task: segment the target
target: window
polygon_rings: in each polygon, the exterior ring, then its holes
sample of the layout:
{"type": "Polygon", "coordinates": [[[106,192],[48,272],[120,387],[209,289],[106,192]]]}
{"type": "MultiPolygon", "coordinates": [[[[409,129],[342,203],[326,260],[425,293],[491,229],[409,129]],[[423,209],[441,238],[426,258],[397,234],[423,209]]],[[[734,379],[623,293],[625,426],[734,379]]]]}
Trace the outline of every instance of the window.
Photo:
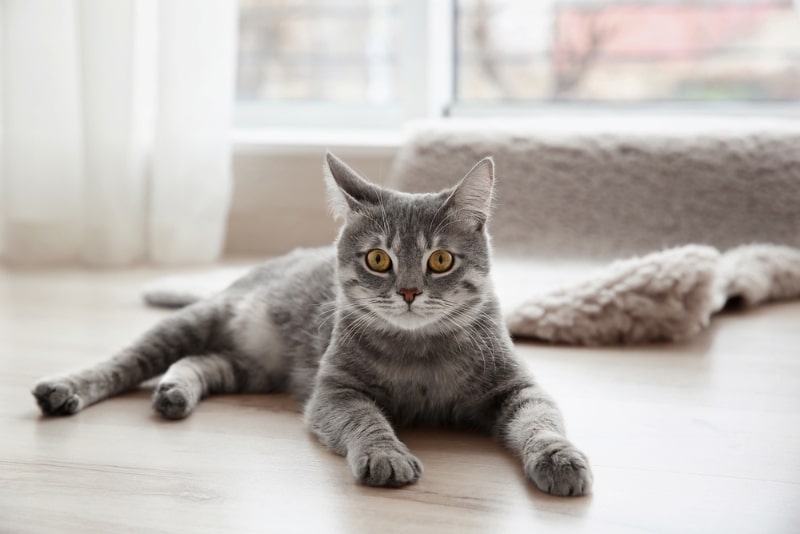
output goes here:
{"type": "Polygon", "coordinates": [[[457,100],[464,102],[565,101],[613,102],[636,101],[786,101],[800,97],[800,21],[790,0],[538,0],[534,2],[494,0],[460,0],[458,18],[458,67],[457,100]]]}
{"type": "Polygon", "coordinates": [[[239,126],[397,127],[409,118],[438,116],[459,110],[562,104],[604,105],[625,103],[746,102],[790,102],[800,98],[800,18],[793,0],[245,0],[240,0],[239,64],[237,82],[237,122],[239,126]]]}
{"type": "Polygon", "coordinates": [[[310,123],[346,120],[348,112],[368,113],[373,116],[382,115],[384,120],[397,112],[400,83],[399,49],[398,0],[353,0],[345,2],[294,2],[287,0],[241,0],[240,5],[240,24],[237,96],[242,115],[252,122],[287,125],[297,121],[310,123]]]}
{"type": "Polygon", "coordinates": [[[359,102],[373,104],[393,103],[397,98],[399,74],[398,69],[399,27],[394,23],[398,18],[399,8],[397,0],[301,3],[286,1],[244,0],[241,4],[241,12],[238,83],[238,97],[244,101],[327,101],[343,103],[359,102]]]}
{"type": "Polygon", "coordinates": [[[431,106],[440,106],[444,93],[448,99],[452,93],[450,67],[439,69],[436,77],[431,76],[432,66],[451,59],[451,53],[440,46],[432,44],[435,39],[449,43],[452,38],[452,5],[450,1],[404,0],[240,0],[239,56],[237,82],[237,125],[242,126],[282,126],[399,127],[406,119],[432,115],[431,106]],[[431,31],[432,24],[444,32],[431,31]]]}

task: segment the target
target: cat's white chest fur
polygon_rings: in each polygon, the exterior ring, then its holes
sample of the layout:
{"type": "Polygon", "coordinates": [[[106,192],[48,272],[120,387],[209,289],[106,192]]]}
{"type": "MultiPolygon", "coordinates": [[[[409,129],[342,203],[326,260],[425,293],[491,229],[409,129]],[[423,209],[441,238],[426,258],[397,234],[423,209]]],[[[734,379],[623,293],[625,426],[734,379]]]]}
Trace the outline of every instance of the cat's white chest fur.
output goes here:
{"type": "Polygon", "coordinates": [[[256,362],[266,371],[278,371],[284,364],[283,351],[284,349],[280,334],[270,319],[268,304],[260,294],[254,292],[237,303],[231,323],[231,330],[237,350],[241,354],[256,362]]]}

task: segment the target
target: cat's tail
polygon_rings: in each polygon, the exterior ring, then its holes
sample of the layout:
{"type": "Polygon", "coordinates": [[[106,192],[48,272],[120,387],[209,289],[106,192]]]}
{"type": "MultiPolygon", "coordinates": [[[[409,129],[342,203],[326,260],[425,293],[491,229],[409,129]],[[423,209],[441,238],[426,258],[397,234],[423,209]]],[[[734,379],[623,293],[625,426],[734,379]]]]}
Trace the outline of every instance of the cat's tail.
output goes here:
{"type": "Polygon", "coordinates": [[[171,276],[155,280],[145,285],[142,290],[142,298],[146,304],[153,307],[174,309],[185,307],[210,297],[225,289],[245,272],[247,268],[228,268],[203,273],[178,276],[171,276]]]}

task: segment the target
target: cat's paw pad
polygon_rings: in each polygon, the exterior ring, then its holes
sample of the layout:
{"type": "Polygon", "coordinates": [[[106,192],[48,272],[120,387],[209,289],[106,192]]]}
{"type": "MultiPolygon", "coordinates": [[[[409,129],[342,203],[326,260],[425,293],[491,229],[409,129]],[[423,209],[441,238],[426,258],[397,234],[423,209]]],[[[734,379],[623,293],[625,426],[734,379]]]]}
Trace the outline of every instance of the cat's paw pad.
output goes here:
{"type": "Polygon", "coordinates": [[[422,473],[422,463],[403,446],[387,446],[383,445],[370,448],[356,455],[351,461],[354,474],[363,483],[372,486],[382,486],[399,487],[416,482],[422,473]]]}
{"type": "Polygon", "coordinates": [[[526,473],[539,489],[551,494],[561,496],[580,496],[590,493],[593,480],[593,476],[586,456],[565,439],[555,440],[541,451],[533,455],[525,464],[526,473]]]}
{"type": "Polygon", "coordinates": [[[74,390],[73,386],[68,381],[52,380],[42,380],[35,385],[32,392],[43,414],[50,415],[68,415],[73,414],[79,411],[83,408],[83,402],[81,398],[74,390]]]}
{"type": "Polygon", "coordinates": [[[153,407],[163,416],[170,419],[179,419],[184,418],[190,414],[197,402],[197,400],[190,389],[182,385],[175,383],[160,383],[155,391],[153,398],[153,407]]]}

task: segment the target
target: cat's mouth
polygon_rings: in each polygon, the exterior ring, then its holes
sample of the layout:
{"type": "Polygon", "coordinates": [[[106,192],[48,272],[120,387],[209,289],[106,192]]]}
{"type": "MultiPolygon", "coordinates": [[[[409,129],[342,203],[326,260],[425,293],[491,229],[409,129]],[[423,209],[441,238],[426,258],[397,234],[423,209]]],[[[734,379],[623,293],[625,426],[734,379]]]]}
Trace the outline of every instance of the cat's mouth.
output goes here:
{"type": "Polygon", "coordinates": [[[438,320],[436,314],[425,313],[420,310],[418,306],[409,305],[403,309],[398,310],[393,313],[386,313],[382,314],[385,320],[396,327],[405,330],[415,330],[431,324],[438,320]]]}

